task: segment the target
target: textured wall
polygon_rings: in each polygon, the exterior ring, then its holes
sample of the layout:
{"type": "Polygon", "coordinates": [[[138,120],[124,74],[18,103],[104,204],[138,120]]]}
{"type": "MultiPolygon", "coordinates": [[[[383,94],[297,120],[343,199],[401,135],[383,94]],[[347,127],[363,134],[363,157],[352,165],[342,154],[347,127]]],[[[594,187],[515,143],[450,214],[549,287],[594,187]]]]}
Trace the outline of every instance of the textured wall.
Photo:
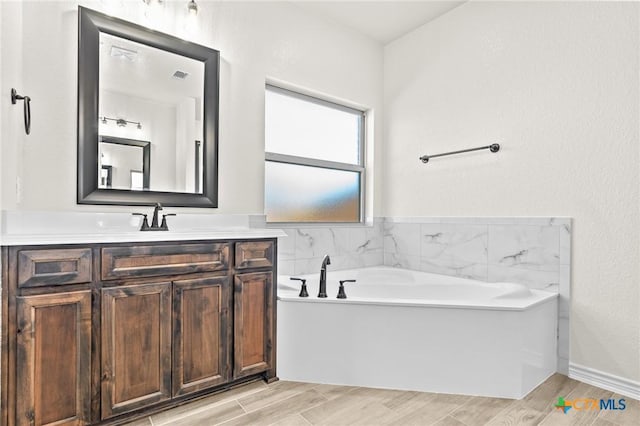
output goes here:
{"type": "Polygon", "coordinates": [[[385,216],[560,216],[573,217],[571,309],[571,362],[636,381],[640,380],[639,261],[639,88],[638,3],[599,2],[468,2],[385,47],[385,216]],[[420,155],[483,145],[498,141],[504,148],[497,154],[482,152],[433,160],[426,166],[417,160],[420,155]]]}
{"type": "MultiPolygon", "coordinates": [[[[297,87],[309,89],[371,110],[372,115],[382,113],[382,45],[357,33],[310,15],[294,5],[283,2],[217,2],[201,1],[198,18],[199,26],[189,37],[194,41],[218,49],[221,53],[219,178],[219,213],[263,213],[264,185],[264,80],[281,81],[297,87]]],[[[2,58],[11,61],[14,68],[22,68],[11,79],[3,78],[0,93],[9,93],[10,85],[18,85],[33,98],[33,133],[27,137],[20,133],[21,116],[2,117],[11,137],[3,141],[2,171],[3,179],[2,208],[24,210],[58,210],[129,211],[130,207],[76,206],[77,1],[55,2],[22,2],[3,8],[2,27],[11,27],[11,56],[2,58]],[[22,185],[22,194],[18,197],[15,189],[18,179],[22,185]]],[[[168,2],[165,18],[146,22],[139,12],[144,2],[80,1],[82,5],[139,23],[156,25],[164,32],[185,36],[182,8],[187,2],[168,2]]],[[[369,151],[370,165],[374,170],[372,156],[381,140],[382,119],[369,129],[372,145],[369,151]]],[[[372,196],[379,171],[369,175],[370,202],[375,201],[380,210],[380,196],[372,196]]]]}

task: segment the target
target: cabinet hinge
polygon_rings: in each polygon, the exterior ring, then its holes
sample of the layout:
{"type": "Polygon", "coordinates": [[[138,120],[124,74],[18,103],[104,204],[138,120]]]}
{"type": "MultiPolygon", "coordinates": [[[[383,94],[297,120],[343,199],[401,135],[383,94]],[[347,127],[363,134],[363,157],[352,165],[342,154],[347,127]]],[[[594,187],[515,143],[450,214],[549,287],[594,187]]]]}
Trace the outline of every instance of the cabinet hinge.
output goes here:
{"type": "Polygon", "coordinates": [[[33,409],[28,411],[27,411],[25,416],[26,416],[27,419],[32,425],[35,421],[35,413],[33,409]]]}

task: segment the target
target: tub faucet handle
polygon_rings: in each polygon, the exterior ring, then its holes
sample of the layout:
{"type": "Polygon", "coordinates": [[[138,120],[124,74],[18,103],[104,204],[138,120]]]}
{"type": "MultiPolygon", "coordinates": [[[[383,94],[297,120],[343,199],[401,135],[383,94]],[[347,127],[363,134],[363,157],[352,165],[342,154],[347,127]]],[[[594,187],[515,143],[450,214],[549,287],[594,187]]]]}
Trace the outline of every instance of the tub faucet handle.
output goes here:
{"type": "Polygon", "coordinates": [[[357,281],[354,279],[350,279],[348,280],[340,280],[339,283],[339,289],[337,297],[339,299],[346,299],[347,297],[344,288],[344,284],[349,282],[350,283],[354,283],[357,281]]]}
{"type": "Polygon", "coordinates": [[[309,296],[306,285],[306,279],[298,278],[294,277],[290,277],[290,280],[294,280],[301,281],[301,290],[299,294],[299,297],[307,297],[309,296]]]}

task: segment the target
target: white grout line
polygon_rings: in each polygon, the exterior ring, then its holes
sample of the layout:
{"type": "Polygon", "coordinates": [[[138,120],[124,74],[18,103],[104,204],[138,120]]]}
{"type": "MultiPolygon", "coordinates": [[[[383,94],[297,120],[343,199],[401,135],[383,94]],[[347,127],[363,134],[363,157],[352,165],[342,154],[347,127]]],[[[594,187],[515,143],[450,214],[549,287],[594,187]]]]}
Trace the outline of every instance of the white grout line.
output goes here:
{"type": "MultiPolygon", "coordinates": [[[[470,403],[473,399],[477,398],[477,396],[473,396],[470,398],[462,404],[457,407],[451,412],[446,416],[450,416],[466,405],[470,403]]],[[[452,418],[453,418],[459,422],[467,426],[471,426],[469,425],[463,421],[452,416],[452,418]]]]}
{"type": "MultiPolygon", "coordinates": [[[[226,420],[222,423],[218,423],[215,425],[222,425],[226,423],[239,418],[255,412],[290,399],[314,388],[314,387],[303,390],[292,395],[288,397],[271,403],[259,408],[252,411],[249,411],[244,414],[226,420]]],[[[315,391],[326,400],[315,405],[312,405],[308,408],[314,408],[329,401],[321,392],[315,391]]],[[[300,414],[302,413],[292,413],[289,415],[300,414]]],[[[235,401],[239,403],[240,405],[239,401],[235,401]]],[[[283,419],[277,420],[279,421],[283,419]]],[[[241,406],[244,409],[245,408],[241,406]]]]}
{"type": "MultiPolygon", "coordinates": [[[[430,425],[434,425],[441,421],[452,414],[456,411],[461,407],[469,402],[473,397],[470,397],[468,400],[461,404],[454,407],[449,411],[442,417],[431,423],[430,424],[430,425]]],[[[465,424],[462,422],[461,422],[461,423],[465,424]]]]}
{"type": "MultiPolygon", "coordinates": [[[[234,396],[230,396],[203,406],[198,408],[195,408],[190,410],[182,416],[176,417],[179,419],[185,418],[217,406],[225,404],[234,401],[238,403],[243,411],[247,412],[237,399],[238,398],[252,395],[265,390],[269,388],[266,386],[252,390],[249,390],[243,393],[234,396]]],[[[151,426],[159,426],[168,425],[172,423],[177,418],[169,418],[164,422],[162,422],[151,426]]],[[[169,410],[163,413],[168,414],[172,412],[169,410]]],[[[192,402],[197,404],[198,400],[192,402]]],[[[183,408],[189,404],[181,406],[183,408]]],[[[210,396],[215,396],[215,394],[210,396]]]]}
{"type": "Polygon", "coordinates": [[[241,408],[245,413],[245,414],[248,413],[247,409],[245,408],[239,400],[240,399],[235,399],[235,400],[241,408]]]}
{"type": "Polygon", "coordinates": [[[300,417],[304,420],[305,423],[311,426],[313,426],[313,425],[310,421],[305,418],[307,417],[304,417],[302,413],[298,413],[300,417]]]}

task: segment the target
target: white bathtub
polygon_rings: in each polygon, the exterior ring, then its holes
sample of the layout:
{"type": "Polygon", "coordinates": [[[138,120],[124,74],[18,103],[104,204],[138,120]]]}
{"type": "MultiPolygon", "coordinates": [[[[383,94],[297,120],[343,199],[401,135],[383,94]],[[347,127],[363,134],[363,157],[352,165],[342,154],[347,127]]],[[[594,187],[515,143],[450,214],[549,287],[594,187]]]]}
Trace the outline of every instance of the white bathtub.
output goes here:
{"type": "Polygon", "coordinates": [[[331,271],[329,266],[327,285],[328,299],[317,299],[319,274],[300,276],[306,278],[310,297],[298,298],[300,285],[285,276],[278,277],[278,376],[283,380],[512,398],[521,398],[552,374],[556,369],[557,294],[529,289],[522,285],[507,283],[489,283],[387,267],[379,267],[340,271],[331,271]],[[347,299],[336,299],[339,279],[356,279],[357,283],[345,284],[347,299]]]}

